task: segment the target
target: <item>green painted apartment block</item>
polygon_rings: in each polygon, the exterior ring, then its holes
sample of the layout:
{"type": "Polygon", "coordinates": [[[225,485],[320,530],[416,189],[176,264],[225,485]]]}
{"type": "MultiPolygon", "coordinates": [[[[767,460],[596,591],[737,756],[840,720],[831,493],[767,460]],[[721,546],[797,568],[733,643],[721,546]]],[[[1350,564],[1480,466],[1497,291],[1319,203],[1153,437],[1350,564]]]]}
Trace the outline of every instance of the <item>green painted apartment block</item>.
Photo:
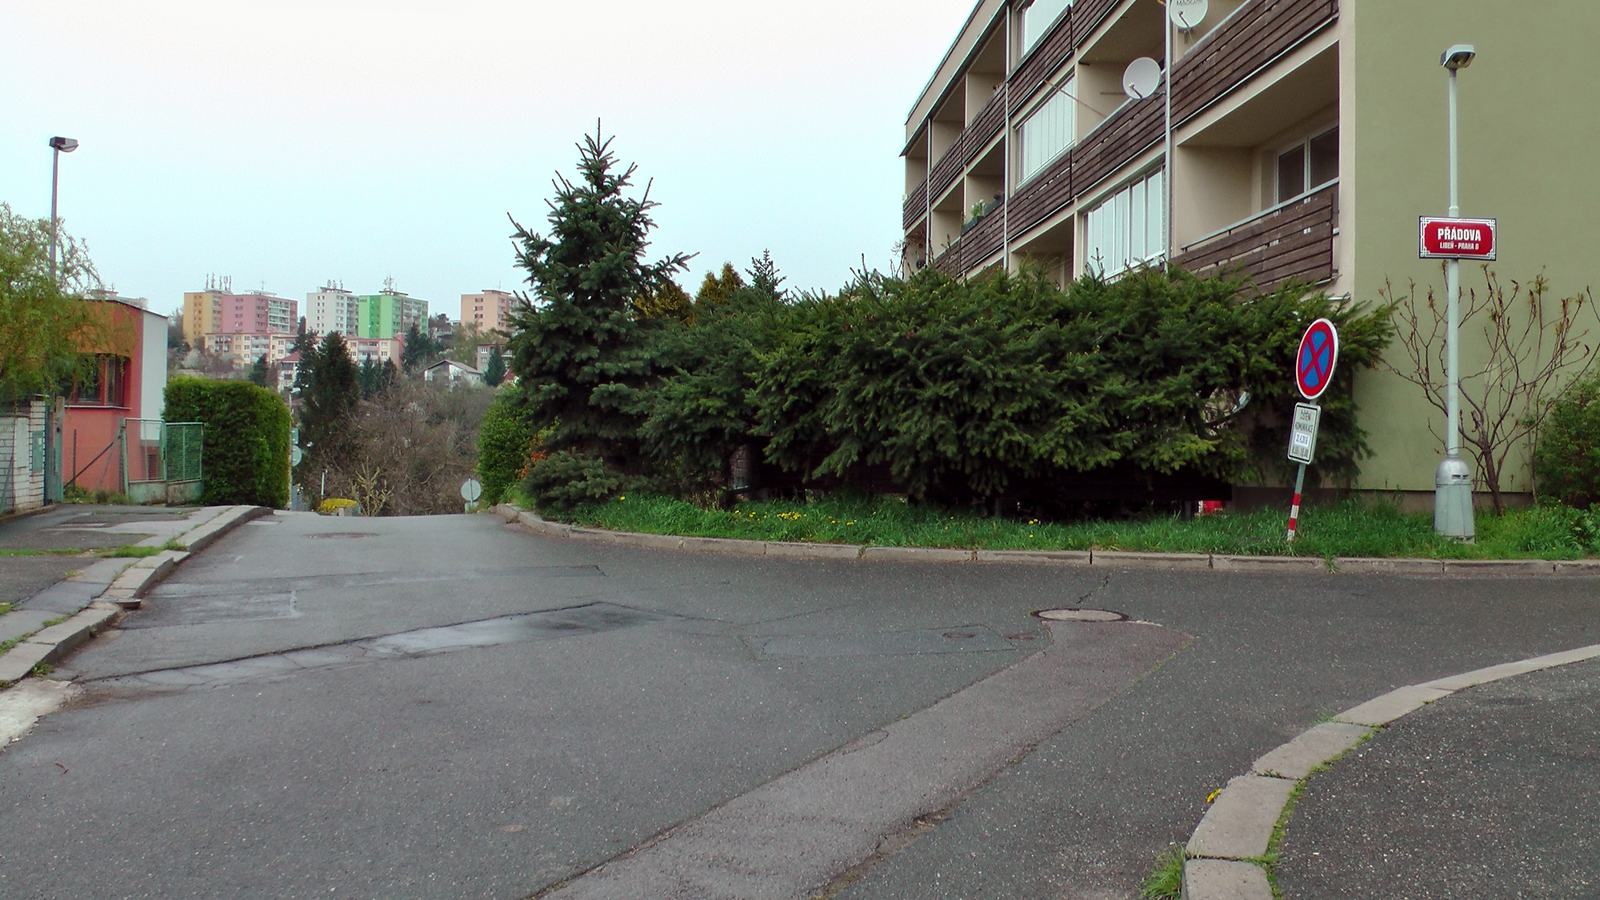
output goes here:
{"type": "Polygon", "coordinates": [[[358,338],[393,338],[406,332],[413,323],[426,328],[428,316],[428,304],[426,300],[411,297],[402,292],[391,289],[385,289],[376,295],[358,295],[358,338]]]}

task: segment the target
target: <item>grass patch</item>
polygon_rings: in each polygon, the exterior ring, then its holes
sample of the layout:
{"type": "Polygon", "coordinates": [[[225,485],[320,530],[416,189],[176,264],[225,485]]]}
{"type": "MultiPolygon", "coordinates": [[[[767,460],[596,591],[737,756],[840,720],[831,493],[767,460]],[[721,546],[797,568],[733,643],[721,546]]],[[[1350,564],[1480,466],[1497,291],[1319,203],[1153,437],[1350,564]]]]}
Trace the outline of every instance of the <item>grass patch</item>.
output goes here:
{"type": "Polygon", "coordinates": [[[65,615],[49,619],[42,623],[41,630],[47,628],[66,622],[71,617],[65,615]]]}
{"type": "Polygon", "coordinates": [[[1183,869],[1187,856],[1182,846],[1174,844],[1158,856],[1155,869],[1143,882],[1140,889],[1140,897],[1144,900],[1177,900],[1180,896],[1182,887],[1183,869]]]}
{"type": "Polygon", "coordinates": [[[150,557],[172,548],[166,547],[151,547],[131,545],[123,545],[98,551],[98,555],[104,558],[141,558],[150,557]]]}
{"type": "Polygon", "coordinates": [[[1430,514],[1407,514],[1386,503],[1354,500],[1303,509],[1297,542],[1285,542],[1287,511],[1227,512],[1188,520],[1171,514],[1153,514],[1121,520],[1051,522],[990,517],[971,512],[910,503],[897,497],[831,497],[813,502],[781,501],[739,503],[731,509],[704,509],[679,499],[629,493],[609,502],[579,507],[563,518],[571,524],[624,531],[743,539],[913,547],[1050,550],[1107,550],[1316,557],[1416,557],[1442,559],[1572,559],[1588,555],[1595,547],[1583,545],[1563,516],[1538,508],[1479,515],[1477,544],[1463,544],[1434,533],[1430,514]]]}
{"type": "Polygon", "coordinates": [[[3,615],[12,612],[14,608],[11,604],[0,602],[0,615],[3,615]]]}
{"type": "Polygon", "coordinates": [[[0,641],[0,655],[3,655],[11,649],[19,644],[26,639],[27,635],[24,635],[4,641],[0,641]]]}
{"type": "Polygon", "coordinates": [[[50,555],[75,555],[85,552],[80,548],[55,548],[43,549],[21,548],[0,548],[0,557],[20,557],[50,555]]]}

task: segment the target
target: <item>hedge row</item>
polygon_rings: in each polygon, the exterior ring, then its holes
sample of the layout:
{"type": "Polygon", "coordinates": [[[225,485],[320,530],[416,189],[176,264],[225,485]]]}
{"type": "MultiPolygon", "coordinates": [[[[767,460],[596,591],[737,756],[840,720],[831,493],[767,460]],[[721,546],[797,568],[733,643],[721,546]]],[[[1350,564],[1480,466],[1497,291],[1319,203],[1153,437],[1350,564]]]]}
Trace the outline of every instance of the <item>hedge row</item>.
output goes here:
{"type": "Polygon", "coordinates": [[[203,461],[204,488],[201,502],[212,505],[256,505],[280,508],[288,506],[290,414],[282,399],[273,392],[244,381],[219,381],[187,376],[174,378],[166,387],[164,419],[169,422],[204,422],[203,461]]]}

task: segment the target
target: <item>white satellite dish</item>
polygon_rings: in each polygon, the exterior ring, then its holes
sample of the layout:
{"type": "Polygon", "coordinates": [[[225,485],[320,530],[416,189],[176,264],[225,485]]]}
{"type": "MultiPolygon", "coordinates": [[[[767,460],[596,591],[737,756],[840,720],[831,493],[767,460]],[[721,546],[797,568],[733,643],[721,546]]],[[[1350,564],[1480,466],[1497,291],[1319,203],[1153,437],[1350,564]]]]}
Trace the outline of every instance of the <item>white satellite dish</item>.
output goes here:
{"type": "Polygon", "coordinates": [[[1160,64],[1150,57],[1141,57],[1134,60],[1127,66],[1123,75],[1123,90],[1127,95],[1136,100],[1144,99],[1154,94],[1160,84],[1162,72],[1160,64]]]}
{"type": "Polygon", "coordinates": [[[1167,9],[1170,20],[1179,29],[1186,32],[1200,25],[1208,12],[1209,0],[1167,0],[1167,9]]]}

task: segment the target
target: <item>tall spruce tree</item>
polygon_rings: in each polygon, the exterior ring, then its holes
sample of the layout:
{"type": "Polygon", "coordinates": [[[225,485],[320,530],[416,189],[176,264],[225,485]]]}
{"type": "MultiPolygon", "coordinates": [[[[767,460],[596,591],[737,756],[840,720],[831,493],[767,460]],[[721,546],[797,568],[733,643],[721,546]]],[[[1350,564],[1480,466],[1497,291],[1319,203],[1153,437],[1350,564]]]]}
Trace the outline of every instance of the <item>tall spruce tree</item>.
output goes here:
{"type": "Polygon", "coordinates": [[[540,505],[556,508],[612,494],[641,466],[639,447],[642,391],[652,370],[642,324],[635,315],[634,300],[658,290],[673,274],[686,268],[689,257],[681,253],[650,264],[643,259],[652,225],[648,183],[641,198],[626,197],[636,165],[619,171],[610,144],[598,131],[579,146],[578,179],[572,182],[558,173],[546,234],[533,233],[512,219],[519,266],[527,271],[533,297],[522,295],[512,318],[512,372],[519,378],[525,414],[537,428],[551,428],[544,443],[550,456],[533,469],[525,488],[540,505]]]}
{"type": "Polygon", "coordinates": [[[251,382],[261,387],[270,387],[269,380],[270,379],[267,355],[263,352],[254,362],[249,378],[251,382]]]}
{"type": "Polygon", "coordinates": [[[342,463],[347,449],[344,425],[360,396],[357,368],[341,335],[330,331],[316,346],[303,353],[296,381],[302,403],[300,411],[301,443],[309,450],[301,466],[309,473],[342,463]]]}
{"type": "Polygon", "coordinates": [[[488,360],[482,373],[482,379],[489,387],[498,387],[504,380],[507,372],[500,346],[495,344],[492,349],[488,360]]]}

